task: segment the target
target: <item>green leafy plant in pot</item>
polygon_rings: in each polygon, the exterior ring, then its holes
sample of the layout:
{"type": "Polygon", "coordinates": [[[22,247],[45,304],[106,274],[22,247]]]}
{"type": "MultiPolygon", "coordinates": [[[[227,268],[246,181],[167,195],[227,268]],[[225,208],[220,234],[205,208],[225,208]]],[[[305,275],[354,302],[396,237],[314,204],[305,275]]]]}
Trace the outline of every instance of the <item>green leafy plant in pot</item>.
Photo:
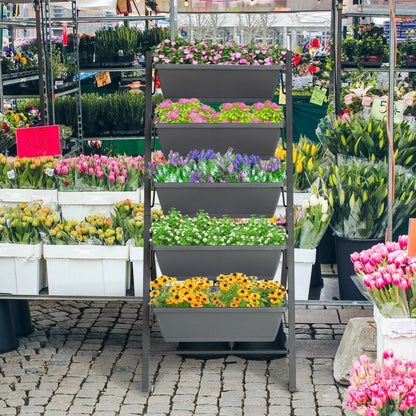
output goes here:
{"type": "MultiPolygon", "coordinates": [[[[349,257],[352,252],[366,249],[384,240],[387,225],[388,203],[388,168],[386,163],[382,162],[375,163],[361,159],[348,159],[342,160],[340,156],[337,163],[329,166],[324,175],[323,188],[330,205],[334,209],[331,224],[335,236],[341,299],[364,299],[349,277],[354,273],[349,257]]],[[[412,172],[397,165],[395,175],[395,196],[393,204],[393,222],[395,231],[402,223],[416,208],[416,201],[414,197],[416,188],[416,180],[412,172]]]]}

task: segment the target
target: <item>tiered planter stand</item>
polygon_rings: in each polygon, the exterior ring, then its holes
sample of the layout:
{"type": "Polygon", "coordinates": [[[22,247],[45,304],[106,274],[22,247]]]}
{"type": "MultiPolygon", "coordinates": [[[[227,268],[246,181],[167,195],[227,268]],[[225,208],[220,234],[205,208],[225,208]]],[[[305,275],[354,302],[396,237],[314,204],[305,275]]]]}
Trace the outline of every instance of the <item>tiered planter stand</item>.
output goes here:
{"type": "MultiPolygon", "coordinates": [[[[281,253],[283,253],[283,264],[282,283],[289,288],[287,304],[284,308],[260,308],[265,315],[258,314],[250,308],[230,308],[226,310],[211,308],[184,309],[176,308],[153,308],[163,336],[168,342],[239,342],[262,341],[272,346],[263,350],[238,350],[239,354],[255,355],[276,353],[289,354],[289,390],[296,391],[295,322],[295,292],[293,262],[293,211],[292,96],[291,89],[292,81],[291,68],[286,68],[287,99],[285,127],[288,164],[286,186],[288,190],[287,205],[287,220],[288,238],[286,247],[233,246],[207,247],[153,247],[150,243],[151,214],[150,209],[152,183],[149,177],[145,179],[144,192],[144,253],[143,288],[142,390],[147,392],[149,384],[149,356],[151,352],[151,325],[149,301],[150,280],[156,278],[154,255],[155,251],[163,273],[171,277],[184,278],[196,275],[214,277],[221,273],[238,272],[269,278],[274,276],[281,253]],[[284,309],[288,311],[289,336],[287,349],[277,348],[274,343],[284,309]],[[275,259],[270,264],[266,258],[270,253],[275,259]],[[182,257],[186,251],[192,251],[192,257],[182,257]],[[246,259],[255,257],[257,261],[253,262],[246,259]],[[224,263],[232,258],[235,263],[224,263]],[[219,320],[226,325],[218,325],[219,320]],[[273,323],[273,328],[266,323],[273,323]],[[262,270],[265,265],[268,269],[262,270]]],[[[191,65],[156,65],[160,80],[163,94],[166,99],[197,98],[204,102],[222,102],[241,101],[247,103],[269,100],[273,97],[279,75],[285,69],[277,66],[191,65]]],[[[272,216],[284,184],[190,184],[156,183],[155,186],[163,211],[175,206],[182,214],[195,215],[199,209],[203,209],[213,216],[227,214],[233,217],[245,218],[253,214],[272,216]],[[225,189],[223,196],[218,195],[219,188],[225,189]],[[252,196],[248,192],[257,192],[252,196]]],[[[180,142],[186,133],[180,128],[193,129],[182,126],[172,128],[174,140],[169,136],[162,138],[165,153],[171,150],[186,154],[188,150],[213,148],[219,151],[233,147],[226,141],[213,139],[217,127],[202,127],[200,135],[189,136],[184,144],[180,142]]],[[[151,152],[152,112],[151,89],[146,88],[145,160],[150,162],[151,152]]],[[[237,149],[249,154],[257,154],[257,140],[243,140],[239,143],[240,134],[231,142],[243,146],[237,149]]],[[[151,85],[153,68],[151,54],[146,55],[146,85],[151,85]]],[[[186,348],[186,356],[206,354],[215,357],[220,351],[190,350],[186,348]]],[[[273,157],[274,149],[259,151],[264,158],[273,157]]],[[[159,126],[159,134],[163,135],[171,126],[159,126]]],[[[177,350],[158,351],[157,354],[178,354],[177,350]]],[[[286,55],[286,61],[291,62],[291,52],[286,55]]],[[[220,134],[230,134],[232,127],[227,127],[229,131],[220,134]]],[[[257,131],[268,130],[260,126],[257,131]]],[[[252,132],[251,137],[257,137],[257,133],[252,132]]]]}

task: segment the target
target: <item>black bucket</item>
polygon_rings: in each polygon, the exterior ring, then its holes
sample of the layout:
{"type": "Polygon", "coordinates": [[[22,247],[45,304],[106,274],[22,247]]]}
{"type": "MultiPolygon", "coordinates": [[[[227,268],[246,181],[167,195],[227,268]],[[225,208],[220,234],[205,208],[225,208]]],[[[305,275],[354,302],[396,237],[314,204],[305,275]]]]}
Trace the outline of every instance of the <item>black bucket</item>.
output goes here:
{"type": "Polygon", "coordinates": [[[0,353],[4,353],[16,349],[18,345],[13,321],[12,317],[10,304],[9,300],[2,299],[0,302],[0,353]]]}
{"type": "Polygon", "coordinates": [[[11,311],[14,323],[16,335],[17,337],[24,336],[28,335],[32,333],[34,329],[32,323],[29,305],[29,301],[13,299],[8,302],[10,302],[11,311]]]}
{"type": "Polygon", "coordinates": [[[338,277],[340,297],[341,300],[352,300],[365,301],[367,300],[361,293],[351,278],[355,273],[352,261],[351,262],[350,255],[354,252],[359,252],[368,249],[377,244],[383,241],[383,239],[352,239],[341,237],[334,235],[335,241],[336,252],[338,272],[338,277]]]}

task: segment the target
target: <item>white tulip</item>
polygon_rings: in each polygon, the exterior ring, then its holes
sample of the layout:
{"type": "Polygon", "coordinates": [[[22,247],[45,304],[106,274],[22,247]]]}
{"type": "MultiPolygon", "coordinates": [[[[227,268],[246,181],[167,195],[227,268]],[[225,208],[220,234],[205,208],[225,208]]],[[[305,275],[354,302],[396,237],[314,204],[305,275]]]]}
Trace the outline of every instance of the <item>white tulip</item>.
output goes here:
{"type": "Polygon", "coordinates": [[[324,199],[321,204],[321,212],[322,214],[326,214],[328,211],[328,201],[324,199]]]}
{"type": "Polygon", "coordinates": [[[302,202],[302,209],[305,210],[309,208],[309,201],[305,199],[302,202]]]}
{"type": "Polygon", "coordinates": [[[323,222],[323,223],[327,221],[328,217],[328,214],[323,214],[321,218],[321,222],[323,222]]]}
{"type": "Polygon", "coordinates": [[[314,194],[312,194],[309,201],[310,202],[310,206],[312,207],[318,205],[319,202],[317,196],[314,194]]]}

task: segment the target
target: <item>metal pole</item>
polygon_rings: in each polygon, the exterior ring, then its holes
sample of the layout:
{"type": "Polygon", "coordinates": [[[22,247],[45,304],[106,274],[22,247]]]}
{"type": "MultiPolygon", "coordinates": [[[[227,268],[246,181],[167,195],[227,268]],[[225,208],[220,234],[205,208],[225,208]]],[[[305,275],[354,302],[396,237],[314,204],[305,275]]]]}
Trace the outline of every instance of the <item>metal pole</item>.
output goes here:
{"type": "Polygon", "coordinates": [[[37,45],[38,59],[39,81],[39,88],[40,104],[41,124],[46,126],[45,107],[45,89],[44,82],[45,84],[44,75],[43,53],[42,46],[41,24],[40,13],[40,4],[39,0],[34,0],[35,15],[36,21],[36,29],[37,45]]]}
{"type": "MultiPolygon", "coordinates": [[[[394,101],[395,79],[395,58],[396,54],[395,47],[395,42],[396,34],[394,28],[394,19],[390,9],[390,29],[389,52],[389,104],[388,108],[389,112],[388,125],[387,127],[391,138],[394,138],[394,101]]],[[[387,217],[387,240],[392,242],[393,234],[393,210],[394,188],[394,177],[393,156],[389,145],[388,160],[388,194],[387,217]]],[[[395,15],[396,5],[396,0],[392,0],[392,6],[395,15]]]]}
{"type": "Polygon", "coordinates": [[[287,272],[288,290],[288,321],[289,329],[288,333],[289,349],[289,390],[292,392],[296,391],[296,359],[295,336],[295,296],[294,273],[294,228],[293,205],[293,149],[292,145],[293,141],[292,94],[292,52],[288,51],[286,58],[286,126],[286,147],[287,151],[286,164],[286,175],[287,211],[286,219],[288,236],[287,243],[287,263],[288,267],[287,272]]]}
{"type": "MultiPolygon", "coordinates": [[[[149,304],[150,298],[149,292],[151,275],[151,258],[150,237],[151,215],[150,199],[151,195],[151,181],[149,176],[145,174],[144,191],[144,250],[143,273],[143,302],[142,306],[143,314],[142,347],[142,391],[147,392],[149,388],[149,361],[150,339],[150,308],[149,304]]],[[[146,68],[145,105],[145,167],[151,160],[151,141],[152,119],[152,55],[150,51],[147,51],[145,56],[146,68]]]]}
{"type": "Polygon", "coordinates": [[[178,28],[178,9],[177,0],[169,0],[170,21],[170,29],[171,35],[170,33],[171,40],[174,40],[176,36],[178,28]]]}
{"type": "Polygon", "coordinates": [[[341,63],[342,23],[342,14],[343,0],[333,0],[334,24],[334,90],[334,100],[335,112],[338,116],[341,112],[340,100],[341,82],[341,63]]]}

